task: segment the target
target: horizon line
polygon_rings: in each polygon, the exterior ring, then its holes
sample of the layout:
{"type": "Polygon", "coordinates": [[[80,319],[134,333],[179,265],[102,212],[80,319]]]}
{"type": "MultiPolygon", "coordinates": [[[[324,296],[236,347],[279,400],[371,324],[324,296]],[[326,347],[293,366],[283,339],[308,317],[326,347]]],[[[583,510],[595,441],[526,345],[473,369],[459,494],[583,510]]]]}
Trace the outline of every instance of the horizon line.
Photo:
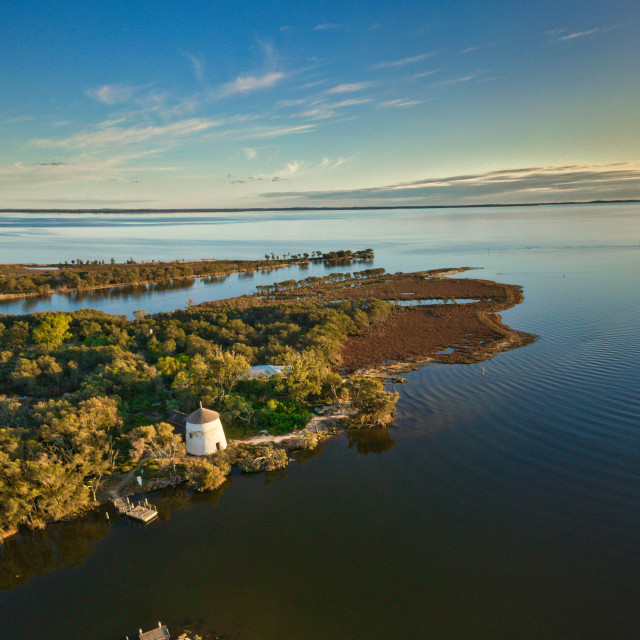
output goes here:
{"type": "Polygon", "coordinates": [[[75,208],[7,208],[0,209],[0,213],[110,213],[114,214],[129,213],[230,213],[253,212],[302,211],[325,211],[370,210],[429,209],[476,208],[507,207],[525,207],[600,204],[615,204],[640,203],[640,197],[630,199],[606,199],[586,200],[512,203],[444,204],[436,205],[432,204],[416,205],[366,205],[344,206],[303,206],[281,207],[254,207],[240,208],[236,207],[216,208],[75,208]]]}

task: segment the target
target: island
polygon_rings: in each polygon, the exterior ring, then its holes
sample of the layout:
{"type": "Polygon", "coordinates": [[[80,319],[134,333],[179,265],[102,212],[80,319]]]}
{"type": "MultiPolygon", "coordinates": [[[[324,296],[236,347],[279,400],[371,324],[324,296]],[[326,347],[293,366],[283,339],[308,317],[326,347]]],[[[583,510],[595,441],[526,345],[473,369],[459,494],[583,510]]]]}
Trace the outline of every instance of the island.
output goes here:
{"type": "MultiPolygon", "coordinates": [[[[536,337],[504,326],[497,313],[523,301],[520,286],[453,276],[467,268],[388,274],[382,269],[369,268],[259,286],[255,294],[195,305],[168,313],[138,313],[133,320],[86,308],[72,313],[44,312],[20,316],[0,315],[0,416],[0,535],[5,536],[24,526],[36,529],[50,522],[73,518],[116,495],[185,483],[196,490],[211,490],[223,485],[234,464],[244,473],[274,472],[340,429],[386,428],[392,421],[399,393],[384,387],[387,382],[402,382],[402,373],[430,360],[444,363],[475,363],[503,351],[530,343],[536,337]],[[229,445],[206,455],[188,456],[177,416],[191,414],[201,406],[220,417],[229,445]]],[[[355,254],[335,256],[336,260],[351,260],[355,254]]]]}

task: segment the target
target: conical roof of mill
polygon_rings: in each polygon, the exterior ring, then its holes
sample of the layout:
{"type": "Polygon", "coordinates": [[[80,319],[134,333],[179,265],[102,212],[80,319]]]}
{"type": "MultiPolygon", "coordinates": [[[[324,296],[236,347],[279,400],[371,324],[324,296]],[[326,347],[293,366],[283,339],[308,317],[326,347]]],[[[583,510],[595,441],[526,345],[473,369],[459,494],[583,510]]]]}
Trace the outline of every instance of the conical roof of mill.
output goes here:
{"type": "Polygon", "coordinates": [[[201,424],[207,424],[215,421],[219,419],[220,417],[218,412],[211,410],[206,408],[200,407],[187,416],[186,421],[187,422],[194,425],[201,424]]]}

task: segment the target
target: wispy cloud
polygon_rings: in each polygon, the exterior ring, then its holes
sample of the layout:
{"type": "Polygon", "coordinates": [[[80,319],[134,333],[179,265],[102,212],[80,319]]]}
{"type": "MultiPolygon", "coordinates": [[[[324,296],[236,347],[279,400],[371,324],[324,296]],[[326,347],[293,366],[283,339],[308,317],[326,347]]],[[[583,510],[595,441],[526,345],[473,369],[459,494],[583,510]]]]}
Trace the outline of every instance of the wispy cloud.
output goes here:
{"type": "Polygon", "coordinates": [[[257,129],[247,133],[248,137],[263,138],[269,138],[302,133],[309,133],[315,131],[316,129],[315,125],[309,124],[303,124],[305,125],[291,126],[285,126],[257,129]]]}
{"type": "Polygon", "coordinates": [[[325,84],[329,81],[326,79],[322,79],[320,80],[312,81],[304,84],[298,87],[300,89],[307,89],[316,87],[323,84],[325,84]]]}
{"type": "Polygon", "coordinates": [[[249,147],[248,147],[243,148],[243,149],[245,156],[248,160],[252,160],[256,158],[257,157],[257,153],[256,149],[249,147]]]}
{"type": "Polygon", "coordinates": [[[260,76],[256,75],[251,75],[239,76],[234,80],[221,86],[220,94],[225,97],[241,94],[247,94],[257,90],[270,88],[285,78],[286,74],[282,72],[270,72],[260,76]]]}
{"type": "Polygon", "coordinates": [[[332,160],[326,157],[315,167],[319,170],[332,170],[337,168],[351,161],[353,158],[345,158],[341,157],[336,160],[332,160]]]}
{"type": "Polygon", "coordinates": [[[113,105],[129,101],[133,96],[136,90],[134,87],[120,84],[114,84],[112,85],[104,85],[100,87],[86,90],[85,95],[92,99],[107,105],[113,105]]]}
{"type": "Polygon", "coordinates": [[[387,108],[398,108],[409,107],[417,105],[423,102],[419,100],[399,99],[394,99],[396,100],[391,100],[380,102],[379,106],[387,108]]]}
{"type": "Polygon", "coordinates": [[[344,83],[336,86],[328,90],[328,94],[337,94],[355,92],[363,90],[369,87],[373,83],[369,82],[359,82],[357,83],[344,83]]]}
{"type": "Polygon", "coordinates": [[[298,117],[303,118],[315,120],[324,120],[332,118],[336,115],[335,111],[326,105],[322,105],[308,109],[295,115],[298,117]]]}
{"type": "Polygon", "coordinates": [[[334,170],[352,160],[352,158],[347,158],[341,157],[335,160],[325,157],[319,162],[315,162],[294,160],[286,163],[284,167],[271,173],[261,173],[248,176],[243,179],[233,178],[232,176],[228,176],[230,184],[244,184],[248,182],[259,182],[270,181],[275,182],[288,180],[294,177],[305,177],[318,172],[325,172],[334,170]]]}
{"type": "Polygon", "coordinates": [[[474,79],[476,76],[474,73],[469,75],[463,76],[446,80],[439,83],[441,85],[449,85],[468,82],[474,79]]]}
{"type": "Polygon", "coordinates": [[[337,111],[338,110],[370,103],[372,99],[366,98],[353,98],[342,100],[338,102],[326,102],[322,100],[316,100],[311,103],[309,108],[299,113],[293,114],[294,117],[309,118],[315,120],[323,120],[335,117],[339,115],[337,111]]]}
{"type": "Polygon", "coordinates": [[[561,42],[589,36],[603,31],[603,29],[598,27],[582,31],[576,31],[570,32],[567,28],[556,29],[546,32],[545,35],[553,42],[561,42]]]}
{"type": "Polygon", "coordinates": [[[186,57],[190,62],[192,66],[194,74],[200,85],[204,86],[204,77],[205,67],[206,67],[204,58],[199,58],[188,52],[182,50],[182,55],[186,57]]]}
{"type": "Polygon", "coordinates": [[[291,162],[287,163],[285,167],[275,173],[274,178],[280,180],[289,178],[298,172],[303,163],[296,161],[291,162]]]}
{"type": "Polygon", "coordinates": [[[392,61],[383,62],[372,65],[371,69],[376,69],[390,67],[395,67],[409,65],[423,60],[431,57],[435,55],[435,51],[414,56],[392,61]]]}
{"type": "Polygon", "coordinates": [[[322,31],[331,30],[338,30],[344,28],[344,25],[340,24],[332,23],[322,23],[322,24],[315,25],[314,30],[322,31]]]}
{"type": "Polygon", "coordinates": [[[286,108],[301,105],[308,101],[304,98],[299,99],[284,99],[277,102],[278,107],[286,108]]]}
{"type": "Polygon", "coordinates": [[[428,71],[420,72],[412,74],[407,78],[410,80],[418,79],[422,78],[427,77],[436,73],[440,73],[441,69],[434,69],[428,71]]]}
{"type": "Polygon", "coordinates": [[[35,139],[31,142],[38,146],[78,148],[95,147],[102,147],[115,144],[124,145],[146,142],[152,139],[165,138],[179,138],[220,125],[220,121],[198,118],[192,118],[162,126],[139,126],[125,127],[109,126],[95,130],[86,131],[64,138],[35,139]]]}
{"type": "Polygon", "coordinates": [[[330,104],[330,108],[341,108],[354,106],[364,104],[371,102],[371,98],[353,98],[330,104]]]}

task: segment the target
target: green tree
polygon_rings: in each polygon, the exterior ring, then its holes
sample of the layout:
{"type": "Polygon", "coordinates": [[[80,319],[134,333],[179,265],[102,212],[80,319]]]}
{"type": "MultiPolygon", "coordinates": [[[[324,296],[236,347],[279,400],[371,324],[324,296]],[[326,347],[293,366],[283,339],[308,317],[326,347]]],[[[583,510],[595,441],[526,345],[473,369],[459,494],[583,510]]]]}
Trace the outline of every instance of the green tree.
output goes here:
{"type": "Polygon", "coordinates": [[[275,384],[278,391],[287,395],[298,402],[303,402],[321,395],[323,382],[329,371],[323,358],[313,351],[305,351],[300,354],[292,353],[284,357],[283,361],[285,368],[282,373],[275,376],[275,384]]]}
{"type": "Polygon", "coordinates": [[[230,422],[237,420],[241,421],[251,426],[256,410],[252,403],[241,395],[235,394],[228,394],[223,401],[223,410],[225,421],[230,422]]]}
{"type": "Polygon", "coordinates": [[[50,351],[59,348],[65,340],[71,337],[71,333],[68,330],[71,323],[71,318],[65,314],[48,315],[41,324],[34,328],[32,334],[33,341],[44,351],[50,351]]]}
{"type": "Polygon", "coordinates": [[[176,434],[170,424],[163,422],[153,425],[141,426],[131,432],[130,436],[134,449],[139,450],[141,447],[143,451],[148,451],[157,459],[166,459],[170,461],[174,475],[176,471],[175,462],[176,457],[183,457],[186,453],[184,444],[180,435],[176,434]]]}

